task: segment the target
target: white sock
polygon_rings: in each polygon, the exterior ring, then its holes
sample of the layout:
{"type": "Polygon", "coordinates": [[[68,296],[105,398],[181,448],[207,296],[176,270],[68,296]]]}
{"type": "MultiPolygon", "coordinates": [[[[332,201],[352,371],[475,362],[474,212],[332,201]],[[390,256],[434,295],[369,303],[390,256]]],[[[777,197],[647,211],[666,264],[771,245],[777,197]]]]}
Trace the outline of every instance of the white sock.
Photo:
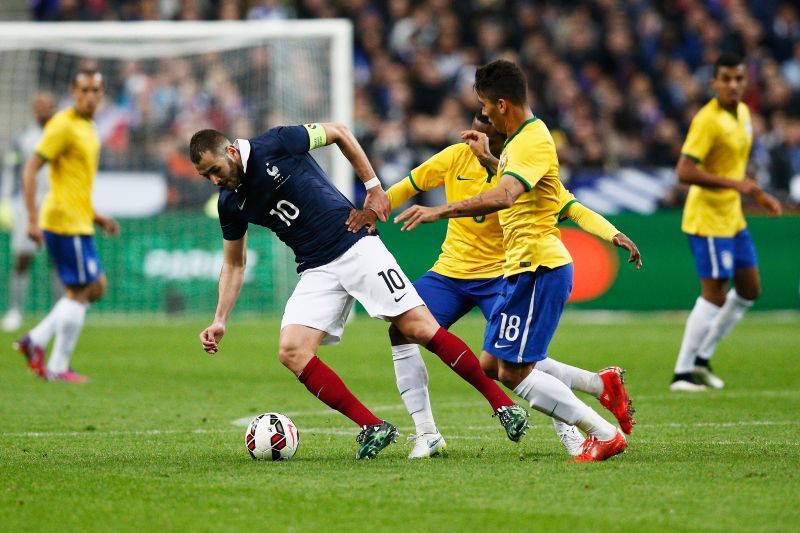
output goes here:
{"type": "Polygon", "coordinates": [[[536,363],[535,368],[550,375],[555,377],[567,385],[571,390],[576,390],[590,394],[597,398],[603,393],[603,382],[599,374],[565,364],[549,357],[536,363]]]}
{"type": "Polygon", "coordinates": [[[596,437],[600,440],[608,440],[614,438],[617,432],[616,428],[575,396],[573,392],[562,382],[555,377],[534,368],[529,375],[514,389],[515,393],[529,401],[531,407],[563,422],[570,425],[576,425],[587,434],[596,437]]]}
{"type": "Polygon", "coordinates": [[[64,296],[58,300],[51,310],[29,333],[29,335],[33,343],[39,346],[46,347],[55,333],[57,318],[63,305],[70,305],[64,302],[72,301],[64,296]]]}
{"type": "Polygon", "coordinates": [[[56,322],[55,332],[55,339],[52,352],[48,361],[47,368],[49,372],[57,374],[68,370],[71,356],[83,327],[87,305],[65,297],[61,299],[66,304],[61,304],[56,322]]]}
{"type": "Polygon", "coordinates": [[[679,353],[674,370],[675,374],[682,374],[692,372],[696,355],[701,343],[706,336],[713,321],[720,311],[720,308],[699,296],[694,307],[688,317],[679,353]]]}
{"type": "Polygon", "coordinates": [[[736,293],[735,289],[731,288],[727,294],[725,302],[716,316],[711,325],[697,352],[697,357],[707,360],[710,360],[719,341],[724,338],[741,319],[745,313],[754,303],[754,301],[745,299],[736,293]]]}
{"type": "Polygon", "coordinates": [[[438,432],[433,417],[428,390],[428,373],[418,345],[414,344],[406,344],[391,347],[398,390],[405,405],[415,424],[417,434],[438,432]]]}
{"type": "Polygon", "coordinates": [[[13,271],[10,282],[10,308],[22,311],[22,303],[24,300],[28,290],[30,277],[28,271],[22,272],[13,271]]]}

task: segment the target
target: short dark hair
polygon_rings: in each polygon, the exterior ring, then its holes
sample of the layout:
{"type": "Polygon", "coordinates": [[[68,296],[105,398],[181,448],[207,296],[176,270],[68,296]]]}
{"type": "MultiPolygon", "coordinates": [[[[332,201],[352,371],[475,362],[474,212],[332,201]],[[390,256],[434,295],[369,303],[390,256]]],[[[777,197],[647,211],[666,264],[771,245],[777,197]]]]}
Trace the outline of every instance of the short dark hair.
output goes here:
{"type": "Polygon", "coordinates": [[[103,75],[97,69],[91,68],[82,68],[77,71],[73,77],[71,86],[75,87],[78,83],[78,78],[81,76],[85,76],[90,79],[91,79],[98,75],[100,75],[101,85],[104,85],[103,75]]]}
{"type": "Polygon", "coordinates": [[[480,96],[485,97],[493,101],[504,99],[518,105],[524,105],[527,101],[527,82],[521,69],[513,62],[500,59],[481,67],[476,71],[474,89],[480,96]]]}
{"type": "Polygon", "coordinates": [[[205,129],[197,132],[193,135],[190,141],[190,158],[193,164],[199,163],[204,153],[210,151],[216,155],[222,155],[225,148],[230,142],[226,136],[220,132],[213,129],[205,129]]]}
{"type": "Polygon", "coordinates": [[[719,68],[724,67],[736,67],[740,65],[744,64],[744,60],[741,55],[730,53],[722,53],[717,59],[714,63],[713,68],[713,77],[717,76],[719,68]]]}

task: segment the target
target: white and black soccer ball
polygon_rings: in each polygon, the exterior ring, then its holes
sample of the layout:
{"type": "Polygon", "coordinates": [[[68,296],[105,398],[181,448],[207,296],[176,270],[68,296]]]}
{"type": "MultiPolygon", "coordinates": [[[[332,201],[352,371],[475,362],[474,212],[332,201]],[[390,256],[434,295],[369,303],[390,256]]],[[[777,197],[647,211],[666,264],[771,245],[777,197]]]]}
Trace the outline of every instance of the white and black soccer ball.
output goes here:
{"type": "Polygon", "coordinates": [[[258,460],[271,460],[275,461],[291,459],[296,453],[299,442],[299,433],[296,426],[287,416],[277,413],[264,413],[254,418],[248,427],[245,436],[245,446],[252,458],[258,460]]]}

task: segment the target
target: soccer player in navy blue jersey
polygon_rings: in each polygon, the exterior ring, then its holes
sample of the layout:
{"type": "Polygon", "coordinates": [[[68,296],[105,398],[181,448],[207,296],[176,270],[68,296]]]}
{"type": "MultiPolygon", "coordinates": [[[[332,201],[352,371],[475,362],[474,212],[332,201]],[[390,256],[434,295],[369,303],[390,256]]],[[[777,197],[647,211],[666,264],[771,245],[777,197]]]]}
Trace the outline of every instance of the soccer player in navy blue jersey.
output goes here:
{"type": "Polygon", "coordinates": [[[213,322],[199,336],[206,352],[216,354],[228,320],[244,280],[246,239],[249,223],[269,228],[295,253],[300,279],[285,307],[279,341],[279,360],[300,379],[312,394],[362,427],[356,458],[371,458],[395,439],[397,431],[393,425],[376,417],[349,391],[337,374],[316,356],[319,345],[338,343],[355,298],[360,301],[371,316],[390,321],[402,334],[432,351],[487,398],[511,440],[519,440],[527,427],[527,412],[508,397],[496,383],[484,375],[477,358],[463,341],[439,326],[394,258],[378,238],[364,229],[349,233],[345,222],[354,207],[330,182],[309,151],[335,142],[368,190],[364,208],[374,210],[381,221],[387,220],[391,206],[362,148],[346,125],[330,123],[275,127],[250,140],[238,139],[232,144],[222,133],[209,129],[196,132],[190,141],[190,156],[197,171],[222,190],[217,204],[222,232],[224,258],[219,284],[218,304],[213,322]]]}

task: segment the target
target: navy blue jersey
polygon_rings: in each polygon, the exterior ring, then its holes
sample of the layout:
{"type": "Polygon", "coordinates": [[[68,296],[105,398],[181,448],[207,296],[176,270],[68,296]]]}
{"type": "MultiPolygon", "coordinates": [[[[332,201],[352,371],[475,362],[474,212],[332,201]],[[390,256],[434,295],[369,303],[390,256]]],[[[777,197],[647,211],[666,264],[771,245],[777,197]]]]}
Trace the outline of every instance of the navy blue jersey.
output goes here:
{"type": "Polygon", "coordinates": [[[354,234],[347,230],[345,222],[354,205],[330,183],[326,175],[309,153],[310,145],[309,135],[304,126],[275,127],[249,141],[249,155],[246,146],[240,146],[245,167],[245,175],[242,185],[236,190],[222,190],[218,202],[219,218],[224,240],[237,240],[243,237],[250,222],[268,228],[294,251],[298,272],[326,264],[340,256],[357,241],[368,234],[366,228],[354,234]]]}

